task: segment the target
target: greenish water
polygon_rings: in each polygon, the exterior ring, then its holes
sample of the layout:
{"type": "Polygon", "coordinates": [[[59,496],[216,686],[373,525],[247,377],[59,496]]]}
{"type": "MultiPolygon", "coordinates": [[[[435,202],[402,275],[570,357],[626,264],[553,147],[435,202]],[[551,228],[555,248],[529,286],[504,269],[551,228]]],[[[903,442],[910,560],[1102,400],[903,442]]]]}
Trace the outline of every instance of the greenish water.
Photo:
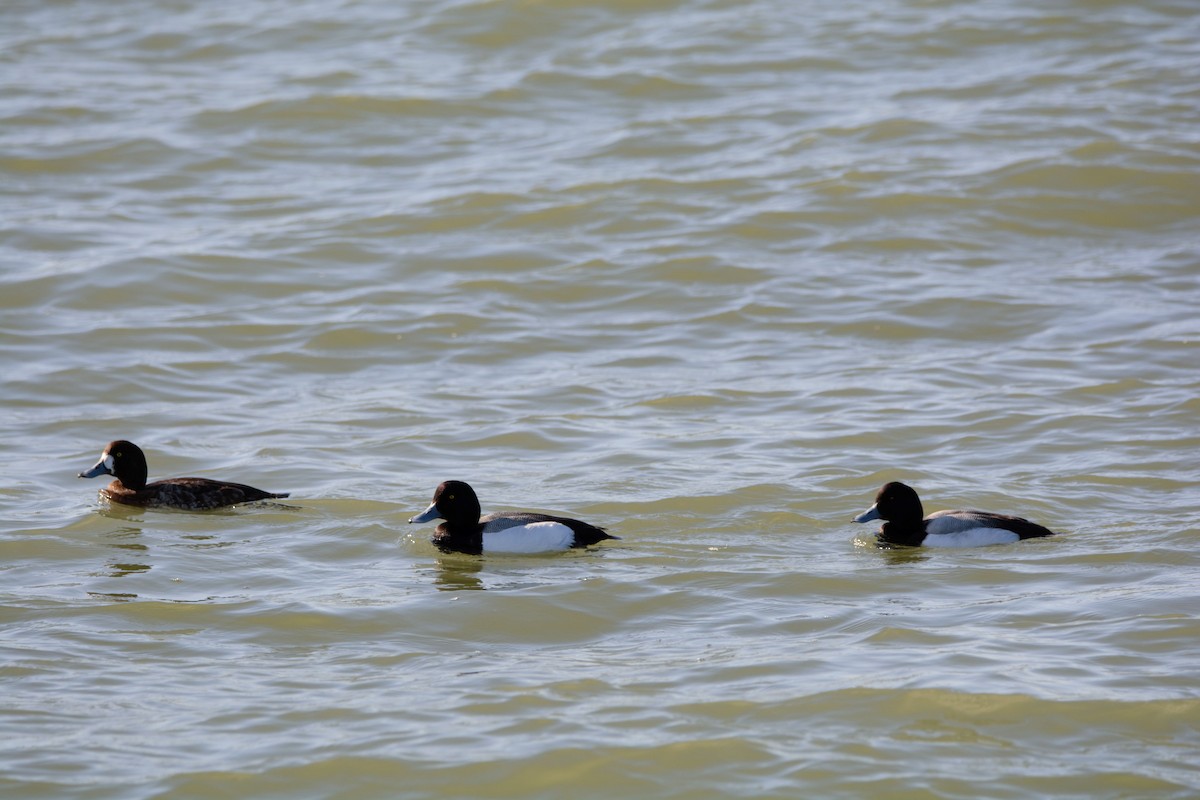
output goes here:
{"type": "Polygon", "coordinates": [[[1200,248],[1200,15],[1187,3],[855,2],[803,9],[781,2],[8,3],[0,22],[0,794],[18,798],[451,797],[1194,798],[1200,790],[1198,479],[1200,248]],[[486,511],[517,507],[567,513],[610,528],[622,541],[554,557],[442,557],[408,520],[448,477],[474,484],[486,511]],[[886,479],[913,483],[931,509],[971,506],[1027,516],[1064,534],[1049,540],[965,551],[878,551],[852,519],[886,479]],[[209,475],[293,493],[287,503],[199,515],[104,506],[78,473],[115,437],[142,444],[153,476],[209,475]]]}

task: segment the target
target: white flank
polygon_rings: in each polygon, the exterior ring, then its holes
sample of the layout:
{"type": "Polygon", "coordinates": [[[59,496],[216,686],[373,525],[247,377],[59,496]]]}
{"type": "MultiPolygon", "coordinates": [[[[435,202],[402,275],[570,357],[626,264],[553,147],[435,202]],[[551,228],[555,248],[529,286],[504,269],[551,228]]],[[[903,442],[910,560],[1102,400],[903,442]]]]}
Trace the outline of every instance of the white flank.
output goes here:
{"type": "Polygon", "coordinates": [[[1001,528],[978,527],[945,534],[928,534],[922,543],[925,547],[970,547],[1012,543],[1021,539],[1017,533],[1001,528]]]}
{"type": "Polygon", "coordinates": [[[498,532],[483,533],[483,551],[489,553],[505,553],[528,554],[570,549],[574,540],[574,532],[565,525],[551,521],[541,521],[507,528],[498,532]]]}

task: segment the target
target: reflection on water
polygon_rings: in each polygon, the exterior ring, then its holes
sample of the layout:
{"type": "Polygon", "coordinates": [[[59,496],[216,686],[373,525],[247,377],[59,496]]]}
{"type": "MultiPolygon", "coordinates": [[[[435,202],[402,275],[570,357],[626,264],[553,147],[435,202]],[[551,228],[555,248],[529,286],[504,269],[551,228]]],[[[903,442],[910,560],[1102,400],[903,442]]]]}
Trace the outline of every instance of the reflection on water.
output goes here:
{"type": "Polygon", "coordinates": [[[112,577],[122,577],[132,574],[144,572],[152,568],[147,564],[128,563],[124,562],[110,561],[108,565],[110,570],[108,574],[112,577]]]}
{"type": "Polygon", "coordinates": [[[485,588],[483,581],[479,576],[483,569],[485,563],[481,557],[460,556],[446,556],[437,558],[436,567],[436,573],[433,585],[441,591],[480,590],[485,588]]]}
{"type": "Polygon", "coordinates": [[[881,557],[884,563],[890,566],[899,566],[909,564],[918,563],[928,558],[931,552],[928,548],[901,546],[879,542],[874,534],[866,534],[858,533],[852,540],[852,546],[861,551],[874,553],[881,557]]]}
{"type": "Polygon", "coordinates": [[[104,538],[108,540],[108,547],[122,551],[119,560],[115,557],[107,561],[107,572],[94,574],[118,578],[146,572],[151,569],[151,564],[131,562],[125,559],[134,554],[144,557],[149,557],[149,547],[139,541],[122,541],[120,540],[139,539],[144,535],[142,529],[137,527],[124,526],[105,534],[104,538]]]}
{"type": "Polygon", "coordinates": [[[190,543],[189,546],[195,549],[219,548],[235,546],[239,543],[237,541],[223,540],[217,535],[190,534],[184,534],[180,538],[190,543]]]}
{"type": "Polygon", "coordinates": [[[1199,797],[1195,613],[1200,583],[1196,529],[1200,320],[1200,105],[1195,101],[1200,17],[1188,2],[922,2],[788,3],[783,0],[112,3],[7,2],[0,13],[0,439],[10,471],[0,486],[0,721],[0,797],[198,797],[296,796],[543,797],[974,797],[978,796],[1199,797]],[[610,526],[623,540],[594,553],[510,559],[443,556],[404,523],[448,474],[488,487],[494,510],[538,504],[610,526]],[[908,479],[961,506],[1009,508],[1073,533],[1051,543],[965,550],[882,549],[850,516],[887,479],[908,479]],[[293,501],[198,513],[95,503],[95,487],[71,477],[99,443],[126,435],[154,444],[157,474],[224,476],[293,492],[293,501]]]}
{"type": "MultiPolygon", "coordinates": [[[[103,499],[96,509],[96,513],[111,519],[138,524],[144,522],[145,515],[149,512],[145,508],[118,503],[113,503],[103,499]]],[[[129,528],[140,533],[140,528],[129,528]]]]}
{"type": "Polygon", "coordinates": [[[117,547],[138,548],[145,549],[145,545],[137,541],[116,541],[119,540],[139,540],[144,534],[142,527],[128,526],[121,526],[104,534],[103,539],[110,540],[110,546],[117,547]]]}
{"type": "Polygon", "coordinates": [[[929,559],[930,553],[929,549],[918,547],[903,547],[876,543],[875,547],[879,550],[885,564],[889,566],[904,566],[919,563],[929,559]]]}

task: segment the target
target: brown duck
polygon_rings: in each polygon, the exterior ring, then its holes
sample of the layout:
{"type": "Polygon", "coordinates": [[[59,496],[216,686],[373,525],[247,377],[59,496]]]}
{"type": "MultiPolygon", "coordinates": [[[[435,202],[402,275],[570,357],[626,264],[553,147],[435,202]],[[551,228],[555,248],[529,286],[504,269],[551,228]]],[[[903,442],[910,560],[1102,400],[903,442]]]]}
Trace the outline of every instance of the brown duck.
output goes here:
{"type": "Polygon", "coordinates": [[[108,443],[97,463],[89,470],[79,473],[79,478],[91,478],[104,474],[112,475],[116,479],[100,491],[100,496],[112,502],[144,507],[163,507],[187,510],[207,510],[267,499],[287,498],[289,493],[271,493],[246,485],[204,478],[190,477],[173,478],[147,483],[147,462],[141,449],[130,441],[119,440],[108,443]]]}

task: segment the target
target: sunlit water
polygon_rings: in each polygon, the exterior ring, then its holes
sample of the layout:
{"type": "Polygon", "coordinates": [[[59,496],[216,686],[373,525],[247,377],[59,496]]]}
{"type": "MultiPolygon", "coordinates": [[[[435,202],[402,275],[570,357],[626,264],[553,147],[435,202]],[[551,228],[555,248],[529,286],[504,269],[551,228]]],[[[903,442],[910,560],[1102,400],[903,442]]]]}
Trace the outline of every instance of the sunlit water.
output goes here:
{"type": "Polygon", "coordinates": [[[0,508],[0,793],[7,797],[465,797],[1192,798],[1200,794],[1200,559],[1196,555],[1200,434],[1200,15],[1192,3],[584,2],[32,3],[0,9],[0,508]],[[487,510],[526,508],[568,513],[607,527],[622,540],[555,557],[441,557],[408,519],[450,477],[471,481],[487,510]],[[879,551],[850,519],[892,478],[916,485],[930,509],[969,506],[1025,515],[1062,533],[1061,538],[965,551],[879,551]],[[78,473],[115,437],[142,444],[155,477],[200,473],[294,494],[286,503],[202,514],[104,507],[78,473]]]}

